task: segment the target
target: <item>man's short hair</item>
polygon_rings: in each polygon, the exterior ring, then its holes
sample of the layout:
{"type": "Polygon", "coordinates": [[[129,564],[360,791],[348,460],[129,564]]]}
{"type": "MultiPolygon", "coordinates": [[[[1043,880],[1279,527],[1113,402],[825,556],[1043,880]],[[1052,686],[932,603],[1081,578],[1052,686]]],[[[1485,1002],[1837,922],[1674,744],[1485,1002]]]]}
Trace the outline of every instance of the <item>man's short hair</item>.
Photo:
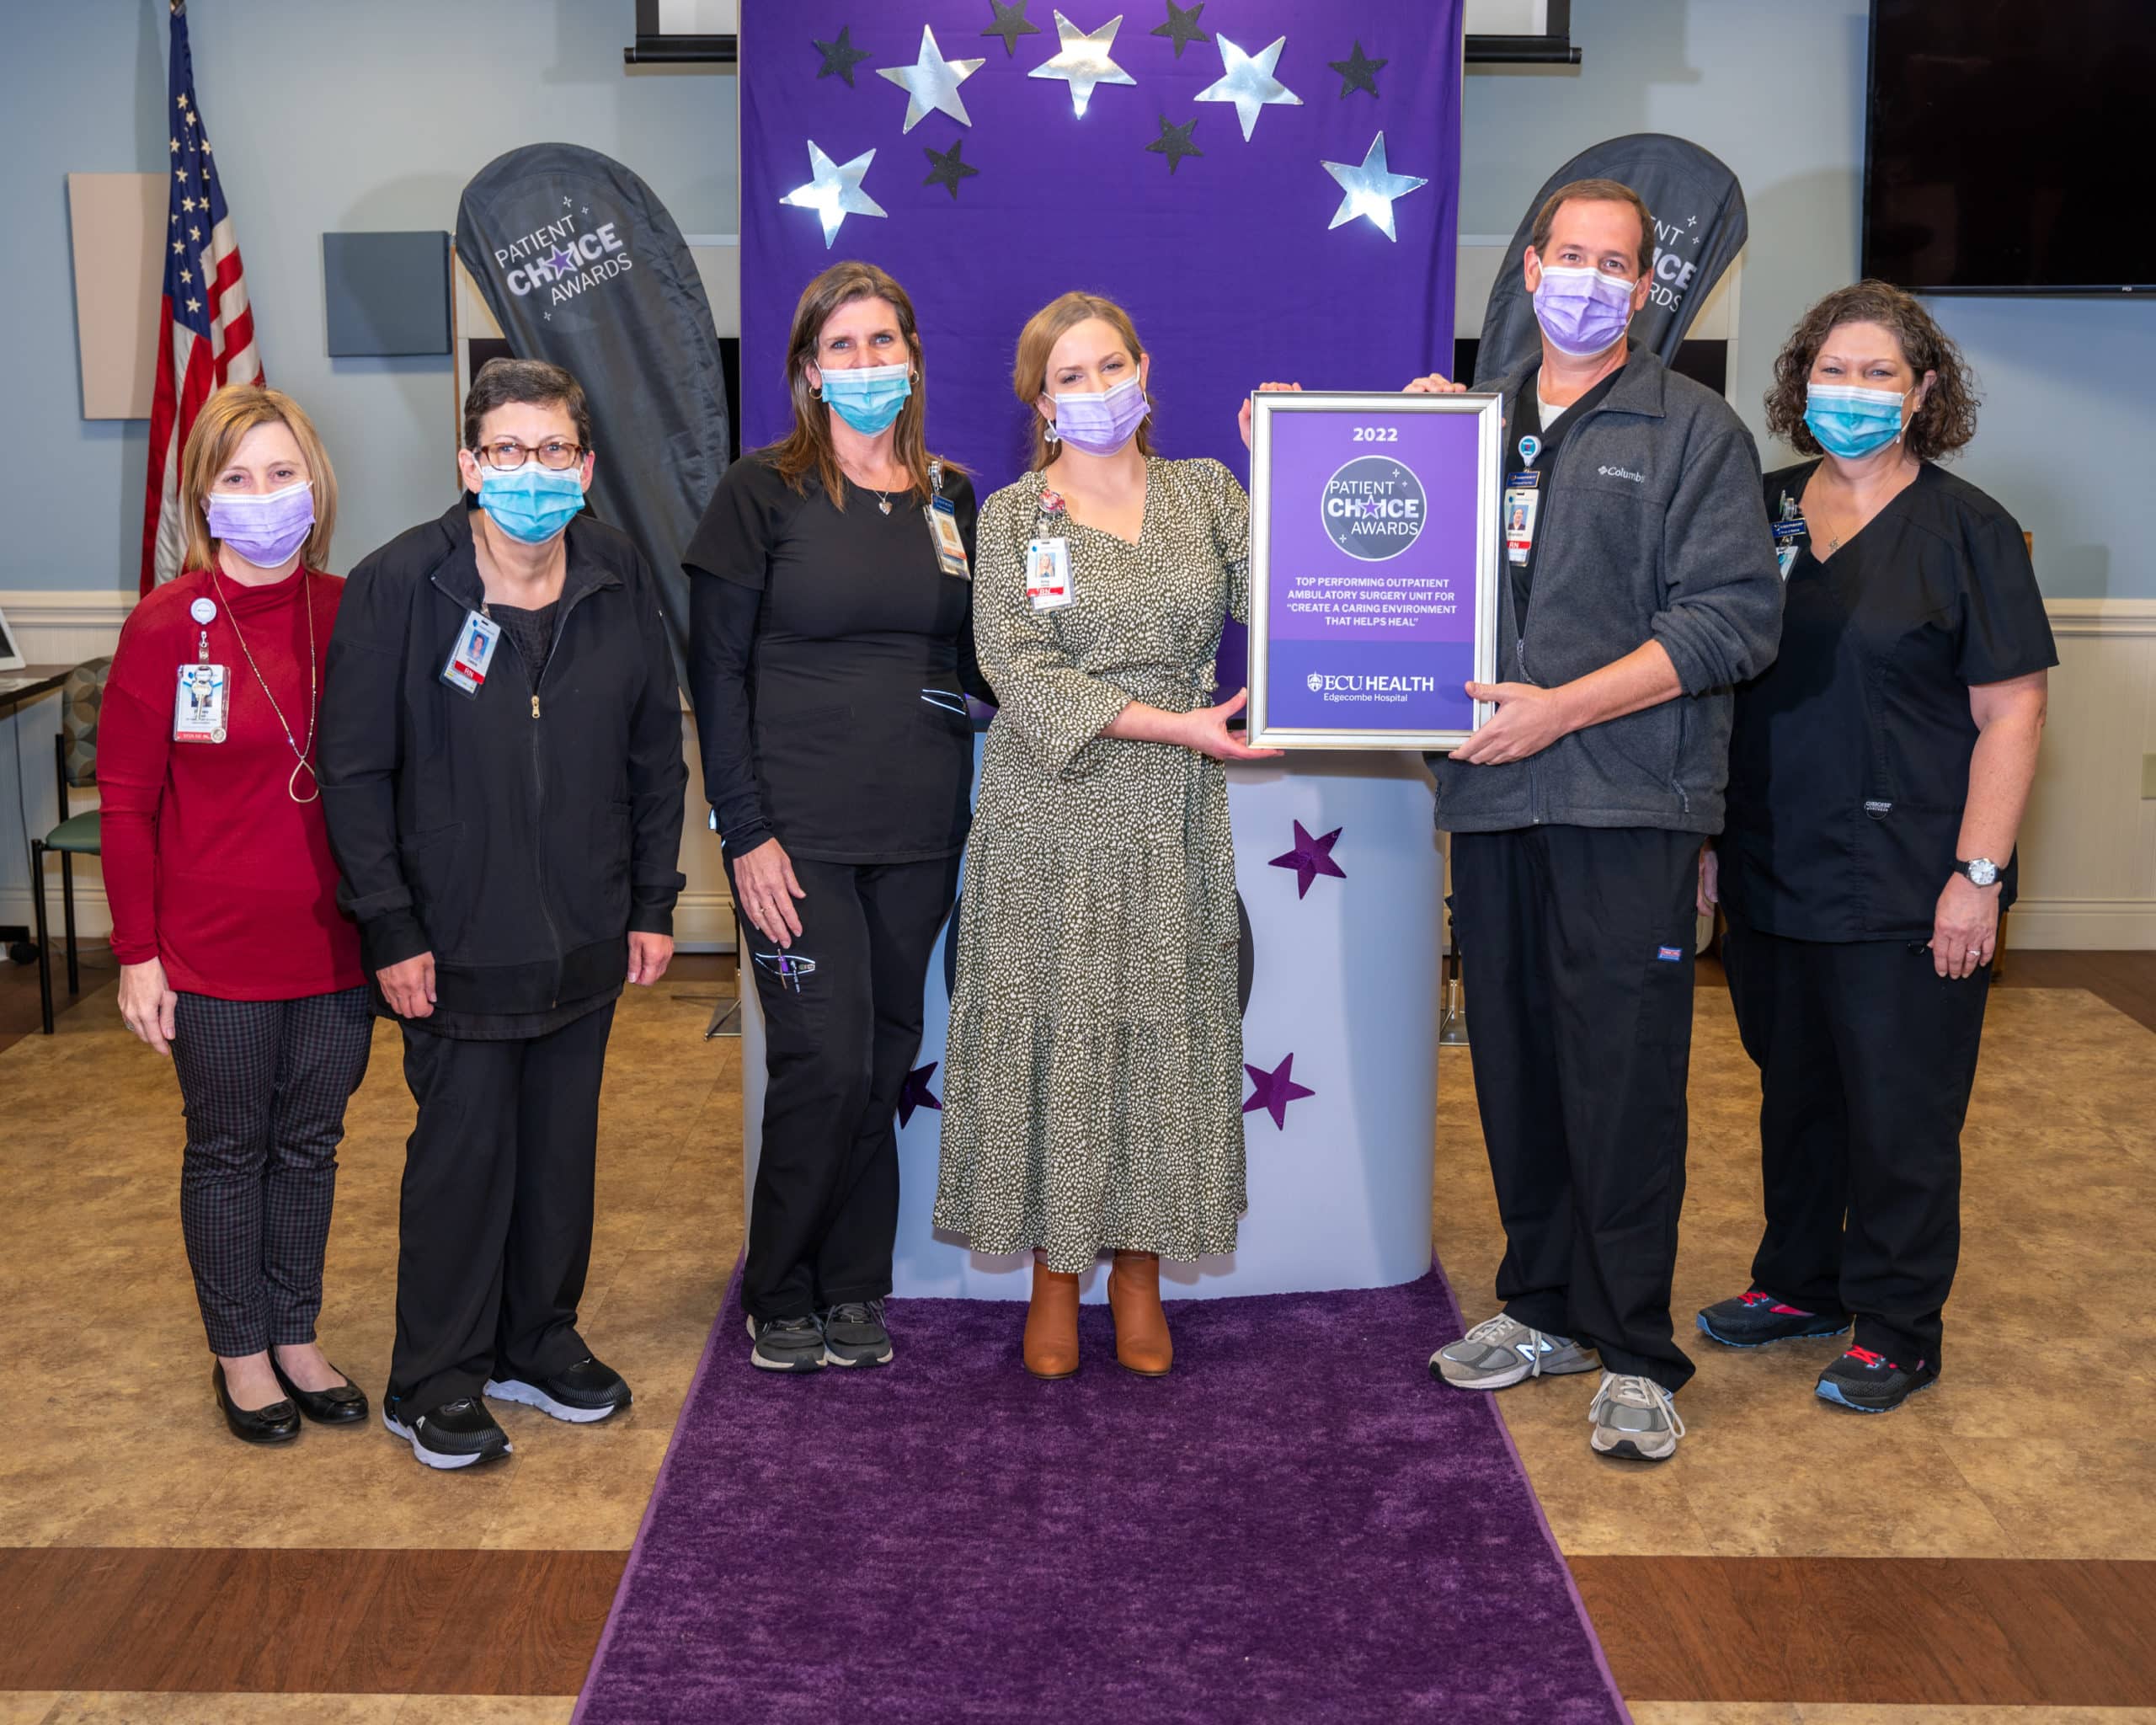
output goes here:
{"type": "Polygon", "coordinates": [[[1556,213],[1566,201],[1609,201],[1629,204],[1638,216],[1641,235],[1637,254],[1640,276],[1645,277],[1652,270],[1655,252],[1655,222],[1648,206],[1637,191],[1614,179],[1597,178],[1573,181],[1561,187],[1545,200],[1536,215],[1531,234],[1531,244],[1547,266],[1546,254],[1556,213]]]}
{"type": "Polygon", "coordinates": [[[519,358],[496,358],[487,362],[475,377],[463,406],[463,442],[467,449],[478,449],[483,420],[489,413],[509,405],[561,406],[574,420],[578,444],[587,451],[592,447],[592,428],[586,396],[581,386],[568,370],[547,361],[519,358]]]}

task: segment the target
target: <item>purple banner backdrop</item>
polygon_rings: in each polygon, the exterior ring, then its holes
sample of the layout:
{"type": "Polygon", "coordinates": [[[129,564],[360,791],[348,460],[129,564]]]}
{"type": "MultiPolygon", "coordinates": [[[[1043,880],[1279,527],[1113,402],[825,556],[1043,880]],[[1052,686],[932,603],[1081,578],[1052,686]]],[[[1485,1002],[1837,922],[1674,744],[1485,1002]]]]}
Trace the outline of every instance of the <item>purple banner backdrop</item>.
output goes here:
{"type": "MultiPolygon", "coordinates": [[[[984,495],[1023,470],[1027,420],[1011,385],[1015,342],[1026,318],[1064,291],[1085,288],[1123,302],[1152,354],[1156,443],[1169,456],[1213,456],[1247,473],[1235,420],[1241,398],[1260,381],[1283,378],[1315,387],[1387,390],[1450,359],[1455,259],[1462,0],[1404,6],[1396,0],[1073,0],[1059,13],[1047,0],[744,0],[740,32],[744,446],[774,441],[788,423],[784,344],[799,289],[830,261],[860,257],[887,268],[915,298],[926,352],[931,446],[974,469],[984,495]]],[[[1240,682],[1240,642],[1223,644],[1223,687],[1240,682]]]]}
{"type": "Polygon", "coordinates": [[[1424,413],[1380,418],[1343,411],[1278,413],[1271,419],[1269,667],[1266,724],[1280,729],[1470,729],[1473,714],[1462,686],[1472,674],[1476,594],[1478,422],[1472,414],[1424,413]]]}

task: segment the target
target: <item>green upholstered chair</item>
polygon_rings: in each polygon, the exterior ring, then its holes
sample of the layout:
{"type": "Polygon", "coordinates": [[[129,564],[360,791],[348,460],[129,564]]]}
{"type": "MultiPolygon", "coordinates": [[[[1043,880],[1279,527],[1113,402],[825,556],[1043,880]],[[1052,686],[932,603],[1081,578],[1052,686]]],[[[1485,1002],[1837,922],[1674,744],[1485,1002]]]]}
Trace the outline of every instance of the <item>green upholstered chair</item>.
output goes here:
{"type": "Polygon", "coordinates": [[[79,971],[72,862],[76,857],[99,855],[99,814],[94,810],[70,816],[68,790],[95,786],[99,720],[103,693],[112,661],[109,656],[85,662],[71,671],[61,690],[61,729],[55,740],[59,822],[42,840],[33,840],[31,848],[43,1029],[49,1036],[54,1030],[51,963],[45,885],[45,858],[48,852],[60,856],[68,991],[71,996],[79,994],[79,971]]]}

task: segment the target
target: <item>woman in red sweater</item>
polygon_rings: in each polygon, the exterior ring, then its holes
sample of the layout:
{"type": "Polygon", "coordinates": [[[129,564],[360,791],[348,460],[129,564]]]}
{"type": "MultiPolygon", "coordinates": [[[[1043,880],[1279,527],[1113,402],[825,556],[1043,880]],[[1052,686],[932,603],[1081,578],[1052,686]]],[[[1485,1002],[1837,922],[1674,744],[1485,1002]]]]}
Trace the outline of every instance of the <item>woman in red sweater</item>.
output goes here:
{"type": "Polygon", "coordinates": [[[230,1430],[246,1442],[275,1443],[296,1437],[302,1415],[328,1425],[363,1423],[367,1401],[316,1345],[315,1329],[344,1109],[366,1066],[372,1023],[355,927],[342,916],[312,761],[323,667],[344,583],[322,571],[334,527],[335,478],[311,422],[294,402],[275,390],[232,385],[205,403],[181,455],[179,513],[187,533],[183,574],[141,601],[124,628],[103,702],[99,746],[103,857],[124,1021],[152,1048],[173,1058],[188,1122],[179,1206],[187,1249],[215,1366],[211,1381],[230,1430]]]}

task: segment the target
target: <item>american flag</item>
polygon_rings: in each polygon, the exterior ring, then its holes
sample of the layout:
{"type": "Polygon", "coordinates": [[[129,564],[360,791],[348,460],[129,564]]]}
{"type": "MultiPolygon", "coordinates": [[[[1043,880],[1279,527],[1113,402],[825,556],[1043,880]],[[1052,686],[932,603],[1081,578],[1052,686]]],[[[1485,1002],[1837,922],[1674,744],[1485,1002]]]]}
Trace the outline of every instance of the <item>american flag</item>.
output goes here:
{"type": "Polygon", "coordinates": [[[179,574],[185,531],[179,514],[178,485],[180,451],[198,412],[212,391],[229,382],[259,383],[263,379],[239,253],[194,89],[184,0],[170,0],[170,50],[168,111],[171,184],[158,361],[152,420],[140,588],[143,594],[179,574]]]}

